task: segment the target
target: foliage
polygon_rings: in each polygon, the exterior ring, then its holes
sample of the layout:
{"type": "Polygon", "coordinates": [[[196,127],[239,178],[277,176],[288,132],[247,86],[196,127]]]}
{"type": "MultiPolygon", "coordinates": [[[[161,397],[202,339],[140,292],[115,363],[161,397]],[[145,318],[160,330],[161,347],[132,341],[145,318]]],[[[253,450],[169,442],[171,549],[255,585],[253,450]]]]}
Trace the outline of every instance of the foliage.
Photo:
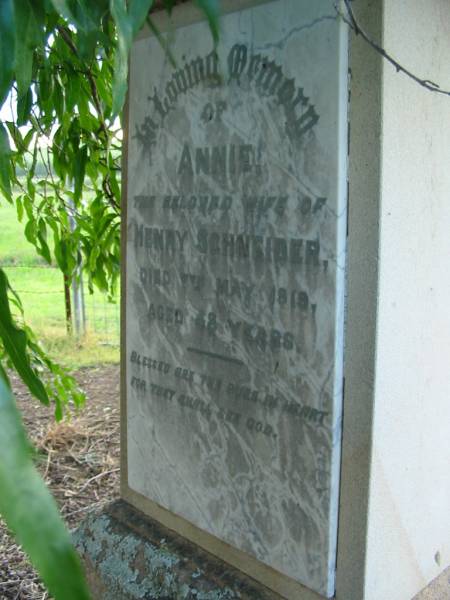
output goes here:
{"type": "MultiPolygon", "coordinates": [[[[10,108],[10,116],[0,121],[0,195],[15,207],[28,240],[47,263],[55,262],[70,279],[81,262],[91,290],[95,286],[108,293],[114,293],[119,273],[120,180],[121,138],[120,113],[126,95],[128,54],[134,37],[145,21],[155,30],[149,15],[154,0],[0,0],[0,109],[6,101],[10,108]]],[[[2,364],[16,369],[32,393],[43,403],[55,402],[57,419],[62,416],[64,403],[71,400],[77,404],[83,402],[74,382],[65,371],[47,356],[22,318],[18,321],[12,318],[11,304],[22,313],[21,301],[11,288],[4,272],[0,269],[0,440],[2,451],[0,462],[0,510],[30,555],[55,598],[88,598],[77,562],[51,499],[33,468],[26,440],[2,364]]],[[[217,39],[218,0],[196,0],[209,20],[213,36],[217,39]]],[[[170,12],[176,0],[163,0],[162,4],[170,12]]]]}
{"type": "Polygon", "coordinates": [[[28,387],[31,393],[44,404],[48,405],[52,399],[55,405],[55,416],[58,421],[62,418],[64,406],[71,400],[77,408],[83,405],[84,397],[78,389],[75,381],[59,364],[55,363],[43,349],[37,340],[33,331],[23,322],[20,328],[11,313],[10,305],[14,305],[19,314],[23,314],[23,309],[20,299],[10,287],[5,272],[0,269],[0,338],[2,342],[0,357],[8,367],[14,368],[28,387]]]}
{"type": "MultiPolygon", "coordinates": [[[[22,225],[17,219],[15,207],[6,202],[0,205],[0,264],[4,269],[10,285],[19,296],[22,303],[27,325],[32,328],[39,341],[52,357],[57,357],[58,363],[73,369],[85,366],[119,361],[119,328],[120,308],[117,302],[108,302],[106,295],[96,290],[91,294],[84,295],[88,333],[81,337],[67,335],[63,277],[58,267],[47,265],[42,257],[37,254],[24,235],[22,225]]],[[[12,313],[18,323],[23,321],[20,311],[12,305],[12,313]]]]}
{"type": "Polygon", "coordinates": [[[57,507],[52,497],[33,466],[31,453],[16,405],[3,373],[0,382],[0,443],[2,450],[2,459],[0,463],[0,510],[12,531],[17,534],[18,539],[37,567],[43,580],[54,597],[69,600],[87,600],[89,595],[84,583],[78,558],[71,544],[70,537],[59,516],[57,507]]]}

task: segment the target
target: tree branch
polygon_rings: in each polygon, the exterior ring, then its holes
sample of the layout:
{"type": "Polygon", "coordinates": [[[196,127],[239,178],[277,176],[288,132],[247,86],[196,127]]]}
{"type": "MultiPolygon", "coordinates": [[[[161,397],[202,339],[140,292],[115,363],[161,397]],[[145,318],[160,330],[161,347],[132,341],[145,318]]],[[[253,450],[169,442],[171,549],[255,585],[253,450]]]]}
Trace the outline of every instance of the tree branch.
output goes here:
{"type": "MultiPolygon", "coordinates": [[[[91,91],[94,104],[99,116],[100,128],[108,139],[108,131],[104,119],[103,112],[95,80],[91,70],[89,68],[85,71],[91,91]]],[[[79,57],[78,51],[70,35],[70,31],[66,28],[58,24],[57,29],[64,41],[78,59],[79,57]]]]}
{"type": "Polygon", "coordinates": [[[344,2],[347,14],[342,14],[337,5],[335,5],[336,10],[346,24],[354,31],[355,35],[359,35],[377,52],[391,64],[395,68],[397,72],[401,72],[421,86],[429,91],[448,96],[450,96],[450,91],[441,89],[438,84],[428,79],[422,79],[403,66],[396,60],[382,47],[369,36],[359,24],[353,11],[351,4],[351,0],[344,0],[344,2]]]}
{"type": "Polygon", "coordinates": [[[108,201],[111,208],[119,215],[120,207],[115,197],[110,185],[109,181],[109,177],[108,175],[103,178],[102,184],[102,188],[108,201]]]}

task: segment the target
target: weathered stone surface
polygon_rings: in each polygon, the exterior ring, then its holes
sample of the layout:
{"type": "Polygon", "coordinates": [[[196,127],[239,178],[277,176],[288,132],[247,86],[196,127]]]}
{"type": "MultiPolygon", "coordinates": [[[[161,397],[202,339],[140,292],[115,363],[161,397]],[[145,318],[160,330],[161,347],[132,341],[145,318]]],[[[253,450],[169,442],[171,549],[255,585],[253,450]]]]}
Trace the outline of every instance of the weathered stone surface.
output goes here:
{"type": "Polygon", "coordinates": [[[89,586],[95,600],[236,600],[272,600],[279,598],[234,569],[168,530],[122,501],[116,501],[100,512],[88,517],[74,534],[75,543],[84,563],[89,586]]]}
{"type": "Polygon", "coordinates": [[[414,596],[413,600],[448,600],[450,597],[450,567],[449,567],[443,572],[424,589],[415,596],[414,596]]]}
{"type": "Polygon", "coordinates": [[[328,596],[334,592],[341,419],[346,208],[347,92],[346,45],[332,0],[278,0],[224,15],[220,43],[215,53],[207,23],[199,22],[177,28],[170,33],[173,67],[155,37],[143,37],[136,42],[131,56],[127,174],[126,309],[126,369],[127,484],[132,491],[288,577],[328,596]]]}

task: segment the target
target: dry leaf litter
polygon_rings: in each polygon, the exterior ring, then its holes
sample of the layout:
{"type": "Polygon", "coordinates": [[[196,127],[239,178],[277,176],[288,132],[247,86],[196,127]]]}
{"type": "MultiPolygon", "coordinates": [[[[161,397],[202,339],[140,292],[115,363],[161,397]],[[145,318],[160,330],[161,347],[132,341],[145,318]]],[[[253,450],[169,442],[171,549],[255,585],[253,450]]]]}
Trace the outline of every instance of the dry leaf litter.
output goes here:
{"type": "MultiPolygon", "coordinates": [[[[12,381],[16,399],[24,420],[30,438],[36,449],[36,464],[57,502],[64,519],[70,529],[75,528],[90,511],[98,509],[118,495],[119,475],[119,366],[106,366],[80,370],[75,374],[80,386],[88,397],[85,408],[77,414],[73,413],[61,423],[55,423],[52,412],[32,398],[18,378],[13,377],[12,381]]],[[[29,562],[0,519],[0,600],[51,600],[29,562]]]]}

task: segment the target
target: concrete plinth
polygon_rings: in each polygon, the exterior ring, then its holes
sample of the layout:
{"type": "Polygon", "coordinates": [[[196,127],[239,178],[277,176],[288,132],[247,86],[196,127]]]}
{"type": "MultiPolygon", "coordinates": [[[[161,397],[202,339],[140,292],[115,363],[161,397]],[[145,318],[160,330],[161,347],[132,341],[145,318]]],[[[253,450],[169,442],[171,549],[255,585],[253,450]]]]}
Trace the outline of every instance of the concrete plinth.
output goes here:
{"type": "Polygon", "coordinates": [[[84,563],[89,586],[94,600],[235,600],[271,600],[280,598],[236,570],[147,517],[123,501],[119,500],[109,505],[103,510],[88,517],[74,535],[75,543],[84,563]]]}

